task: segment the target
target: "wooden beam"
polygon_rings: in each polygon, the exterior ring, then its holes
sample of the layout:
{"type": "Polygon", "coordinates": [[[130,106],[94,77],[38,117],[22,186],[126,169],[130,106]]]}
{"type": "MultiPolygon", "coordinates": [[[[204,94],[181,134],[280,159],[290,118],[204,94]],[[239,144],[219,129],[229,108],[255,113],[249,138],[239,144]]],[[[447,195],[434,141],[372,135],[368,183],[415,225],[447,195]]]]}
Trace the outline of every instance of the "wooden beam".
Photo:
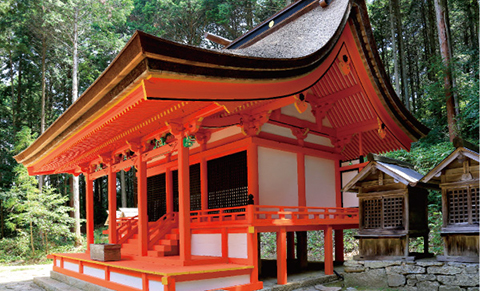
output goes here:
{"type": "Polygon", "coordinates": [[[209,40],[213,42],[221,45],[226,46],[230,45],[233,42],[230,40],[214,34],[213,33],[205,32],[204,37],[204,38],[209,40]]]}
{"type": "Polygon", "coordinates": [[[335,232],[335,261],[338,262],[344,262],[344,233],[342,229],[336,229],[335,232]]]}
{"type": "Polygon", "coordinates": [[[332,226],[329,225],[324,231],[324,267],[325,275],[332,275],[333,273],[333,235],[332,226]]]}

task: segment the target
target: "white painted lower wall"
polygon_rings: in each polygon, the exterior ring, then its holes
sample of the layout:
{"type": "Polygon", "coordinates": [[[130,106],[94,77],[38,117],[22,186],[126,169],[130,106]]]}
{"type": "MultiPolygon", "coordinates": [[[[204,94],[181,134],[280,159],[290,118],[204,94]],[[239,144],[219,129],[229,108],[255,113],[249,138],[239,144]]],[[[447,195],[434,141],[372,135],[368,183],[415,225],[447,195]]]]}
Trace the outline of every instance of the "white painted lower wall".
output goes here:
{"type": "Polygon", "coordinates": [[[103,269],[95,268],[87,266],[84,266],[83,269],[83,274],[102,279],[105,279],[105,270],[103,269]]]}
{"type": "Polygon", "coordinates": [[[217,278],[201,280],[181,282],[176,283],[175,291],[193,291],[208,290],[226,287],[238,285],[249,284],[250,282],[250,275],[246,274],[247,275],[243,275],[228,277],[217,278]]]}
{"type": "Polygon", "coordinates": [[[228,236],[228,257],[231,258],[244,258],[244,259],[248,258],[248,246],[247,233],[229,233],[228,236]]]}
{"type": "Polygon", "coordinates": [[[306,204],[310,207],[336,207],[335,170],[335,161],[311,156],[305,156],[305,169],[306,191],[306,204]]]}
{"type": "Polygon", "coordinates": [[[191,247],[191,254],[199,256],[207,256],[222,257],[222,238],[220,233],[215,233],[213,234],[192,234],[191,247]]]}
{"type": "Polygon", "coordinates": [[[110,272],[110,281],[113,282],[127,286],[139,289],[143,288],[142,282],[142,278],[123,274],[115,272],[110,272]]]}
{"type": "Polygon", "coordinates": [[[267,148],[259,146],[258,151],[259,192],[259,205],[266,205],[291,206],[298,206],[297,163],[296,154],[294,153],[267,148]]]}
{"type": "MultiPolygon", "coordinates": [[[[343,207],[358,207],[359,205],[359,200],[356,192],[344,192],[342,193],[343,197],[343,207]]],[[[342,188],[358,174],[358,169],[352,171],[342,172],[342,188]]]]}
{"type": "Polygon", "coordinates": [[[70,262],[64,261],[63,265],[64,269],[71,270],[69,271],[79,272],[79,264],[70,262]]]}

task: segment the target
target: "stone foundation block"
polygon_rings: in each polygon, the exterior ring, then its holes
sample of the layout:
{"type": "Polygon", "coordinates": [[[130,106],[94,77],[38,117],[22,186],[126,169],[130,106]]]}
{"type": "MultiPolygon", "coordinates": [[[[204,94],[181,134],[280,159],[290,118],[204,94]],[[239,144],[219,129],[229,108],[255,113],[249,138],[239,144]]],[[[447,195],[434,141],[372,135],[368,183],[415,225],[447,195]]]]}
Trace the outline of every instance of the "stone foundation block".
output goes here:
{"type": "Polygon", "coordinates": [[[444,275],[438,275],[437,277],[438,281],[445,285],[461,286],[470,287],[474,287],[479,285],[479,279],[478,275],[462,274],[458,274],[454,276],[444,275]]]}
{"type": "Polygon", "coordinates": [[[380,288],[388,288],[387,281],[387,277],[386,273],[384,269],[372,269],[362,273],[345,273],[344,278],[345,276],[345,286],[357,286],[361,287],[380,288]]]}
{"type": "Polygon", "coordinates": [[[393,273],[387,275],[388,286],[393,287],[397,287],[405,285],[406,279],[404,275],[393,273]]]}
{"type": "Polygon", "coordinates": [[[435,266],[429,267],[427,269],[427,273],[432,274],[451,275],[460,274],[462,271],[462,269],[458,267],[449,265],[445,265],[441,267],[433,267],[435,266]]]}
{"type": "Polygon", "coordinates": [[[392,266],[397,266],[401,265],[401,262],[399,261],[365,261],[364,263],[365,267],[372,269],[381,268],[392,266]]]}
{"type": "Polygon", "coordinates": [[[415,275],[416,279],[420,282],[427,281],[434,281],[436,280],[436,276],[432,274],[425,274],[427,275],[422,274],[419,274],[415,275]]]}
{"type": "Polygon", "coordinates": [[[438,290],[440,285],[438,282],[424,281],[425,282],[420,282],[416,284],[417,290],[420,291],[436,291],[438,290]]]}
{"type": "Polygon", "coordinates": [[[438,290],[441,291],[461,291],[465,289],[460,288],[462,287],[456,286],[451,286],[441,285],[438,290]]]}
{"type": "Polygon", "coordinates": [[[418,266],[409,264],[404,264],[400,266],[386,267],[386,272],[389,273],[408,274],[421,274],[425,273],[425,268],[423,267],[418,266]]]}

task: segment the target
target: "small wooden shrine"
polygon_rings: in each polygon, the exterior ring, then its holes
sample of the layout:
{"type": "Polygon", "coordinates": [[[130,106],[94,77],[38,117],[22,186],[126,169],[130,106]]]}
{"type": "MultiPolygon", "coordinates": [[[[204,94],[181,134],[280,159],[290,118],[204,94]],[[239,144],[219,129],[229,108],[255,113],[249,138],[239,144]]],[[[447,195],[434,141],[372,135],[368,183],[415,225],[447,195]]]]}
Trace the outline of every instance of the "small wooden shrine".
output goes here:
{"type": "Polygon", "coordinates": [[[387,259],[398,259],[413,260],[415,256],[409,253],[409,238],[424,237],[424,253],[428,254],[428,239],[427,190],[415,186],[423,175],[413,170],[413,165],[393,159],[370,154],[367,156],[369,164],[344,187],[342,191],[356,191],[359,199],[359,254],[356,259],[380,260],[387,259]]]}
{"type": "Polygon", "coordinates": [[[442,203],[443,223],[441,233],[444,243],[444,255],[436,258],[441,261],[479,262],[479,218],[480,206],[479,183],[479,157],[478,148],[473,150],[459,144],[456,150],[455,150],[438,165],[422,178],[421,182],[430,182],[439,183],[442,193],[442,203]]]}
{"type": "MultiPolygon", "coordinates": [[[[324,274],[333,274],[334,261],[343,261],[343,229],[358,228],[358,209],[344,207],[341,194],[342,174],[364,167],[366,163],[350,163],[366,153],[410,149],[410,145],[428,133],[428,129],[417,121],[405,108],[395,93],[378,55],[364,0],[335,0],[322,7],[317,0],[298,0],[219,51],[183,45],[140,32],[135,33],[125,47],[102,74],[63,115],[28,148],[15,157],[33,175],[68,173],[85,176],[87,253],[77,254],[52,254],[54,272],[115,290],[137,290],[193,291],[218,289],[244,291],[262,289],[258,233],[275,231],[277,238],[277,284],[288,284],[287,259],[297,259],[303,267],[307,262],[307,231],[324,231],[324,274]],[[109,217],[109,244],[121,244],[121,261],[98,262],[90,258],[90,246],[94,241],[94,180],[108,176],[108,209],[113,214],[118,209],[116,172],[132,168],[136,170],[138,216],[116,220],[114,214],[109,217]]],[[[409,223],[409,231],[416,229],[409,223]]]]}

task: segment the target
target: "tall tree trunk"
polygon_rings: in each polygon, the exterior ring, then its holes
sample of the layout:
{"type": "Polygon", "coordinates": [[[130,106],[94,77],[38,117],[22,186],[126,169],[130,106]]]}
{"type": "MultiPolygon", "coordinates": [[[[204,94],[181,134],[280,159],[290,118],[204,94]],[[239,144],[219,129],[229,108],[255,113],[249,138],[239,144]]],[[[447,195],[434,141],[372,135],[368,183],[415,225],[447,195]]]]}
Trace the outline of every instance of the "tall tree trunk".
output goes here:
{"type": "Polygon", "coordinates": [[[447,24],[445,18],[445,13],[446,11],[442,0],[434,0],[435,6],[438,32],[441,56],[445,67],[444,84],[444,88],[446,100],[447,117],[448,123],[449,135],[451,142],[458,134],[455,117],[456,116],[455,107],[454,95],[452,93],[452,84],[451,65],[451,61],[450,56],[451,56],[448,38],[448,31],[447,24]]]}
{"type": "Polygon", "coordinates": [[[14,72],[13,59],[12,52],[13,51],[9,50],[9,56],[10,72],[11,92],[11,100],[12,120],[12,129],[13,138],[15,141],[16,129],[16,116],[15,99],[14,80],[15,70],[14,72]]]}
{"type": "Polygon", "coordinates": [[[4,221],[3,206],[2,202],[3,202],[0,198],[0,222],[1,234],[1,238],[4,238],[4,221]]]}
{"type": "Polygon", "coordinates": [[[398,50],[399,56],[399,62],[401,78],[402,88],[402,94],[405,106],[410,110],[409,99],[406,71],[404,47],[403,35],[402,24],[402,18],[400,8],[400,0],[392,0],[395,18],[396,29],[397,35],[398,50]]]}
{"type": "Polygon", "coordinates": [[[121,199],[122,207],[125,208],[127,207],[127,200],[126,189],[125,176],[125,172],[126,171],[122,170],[120,172],[121,192],[121,199]]]}
{"type": "Polygon", "coordinates": [[[400,84],[398,68],[398,58],[396,41],[395,26],[395,19],[392,6],[393,6],[393,1],[390,1],[389,9],[390,11],[390,17],[392,44],[393,55],[394,61],[394,75],[395,87],[397,94],[401,95],[400,84]]]}
{"type": "MultiPolygon", "coordinates": [[[[73,46],[73,51],[72,55],[73,59],[72,80],[72,104],[77,100],[78,96],[78,58],[78,10],[76,7],[74,17],[73,46]]],[[[81,245],[80,220],[80,208],[79,185],[79,176],[73,176],[72,189],[71,188],[72,194],[73,203],[74,211],[74,218],[75,222],[74,224],[75,238],[75,242],[76,246],[81,245]]]]}
{"type": "MultiPolygon", "coordinates": [[[[45,34],[43,31],[42,36],[42,86],[41,107],[41,120],[40,135],[41,133],[42,135],[45,130],[45,109],[46,97],[45,99],[46,93],[46,46],[47,48],[45,34]]],[[[44,182],[44,177],[43,175],[39,175],[38,183],[39,190],[42,191],[44,182]]]]}

